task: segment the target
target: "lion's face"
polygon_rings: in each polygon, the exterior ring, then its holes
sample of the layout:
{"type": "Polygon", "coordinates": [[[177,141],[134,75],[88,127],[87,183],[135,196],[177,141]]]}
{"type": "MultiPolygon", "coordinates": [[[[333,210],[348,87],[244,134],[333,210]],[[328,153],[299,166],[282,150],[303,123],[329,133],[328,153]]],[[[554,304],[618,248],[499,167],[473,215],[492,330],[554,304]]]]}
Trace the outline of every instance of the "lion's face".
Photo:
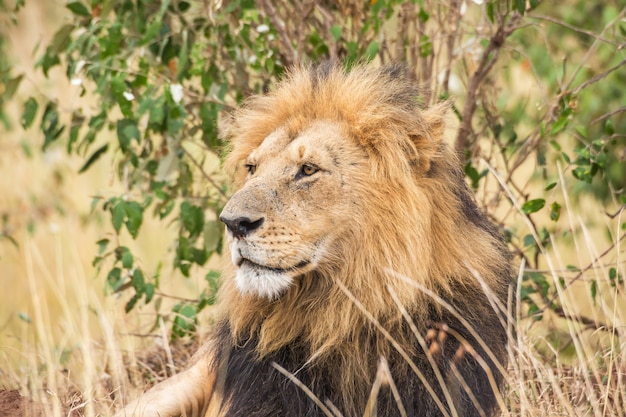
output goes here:
{"type": "Polygon", "coordinates": [[[362,201],[357,194],[359,187],[355,183],[365,170],[367,160],[365,151],[347,137],[347,133],[338,122],[317,121],[298,134],[290,135],[286,128],[280,128],[266,137],[259,147],[253,150],[239,170],[247,170],[244,184],[232,197],[219,217],[227,226],[227,235],[233,263],[237,267],[236,284],[242,293],[277,299],[301,275],[333,262],[342,261],[331,256],[334,243],[346,235],[358,222],[355,216],[362,201]]]}

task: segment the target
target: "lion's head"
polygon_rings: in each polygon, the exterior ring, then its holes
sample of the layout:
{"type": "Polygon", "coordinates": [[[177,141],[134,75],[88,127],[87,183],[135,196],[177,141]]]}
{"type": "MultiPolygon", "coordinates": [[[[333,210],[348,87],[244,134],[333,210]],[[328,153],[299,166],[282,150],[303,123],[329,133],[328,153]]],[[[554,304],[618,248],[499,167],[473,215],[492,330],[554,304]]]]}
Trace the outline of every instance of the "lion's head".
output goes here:
{"type": "Polygon", "coordinates": [[[313,121],[295,134],[283,125],[271,133],[243,161],[246,179],[240,190],[230,199],[220,218],[228,226],[230,247],[233,263],[237,266],[236,283],[243,293],[274,299],[279,297],[292,286],[298,285],[298,279],[307,273],[321,269],[332,270],[345,259],[338,259],[341,245],[355,232],[353,228],[366,220],[358,215],[364,215],[362,191],[367,168],[365,151],[352,141],[346,127],[336,120],[321,119],[313,121]]]}
{"type": "Polygon", "coordinates": [[[430,308],[421,286],[443,295],[464,287],[481,287],[472,274],[479,274],[497,292],[502,286],[497,265],[505,265],[500,244],[494,232],[473,205],[452,152],[442,142],[446,104],[420,111],[418,100],[419,91],[398,66],[375,69],[361,65],[348,72],[335,65],[296,69],[270,94],[250,99],[235,116],[227,135],[233,146],[226,163],[237,190],[220,215],[226,226],[235,279],[226,281],[221,295],[234,331],[260,334],[260,351],[275,349],[298,337],[310,339],[312,349],[323,349],[349,334],[362,319],[346,295],[347,288],[373,316],[401,322],[397,301],[418,313],[430,308]],[[420,287],[398,277],[409,277],[420,287]]]}

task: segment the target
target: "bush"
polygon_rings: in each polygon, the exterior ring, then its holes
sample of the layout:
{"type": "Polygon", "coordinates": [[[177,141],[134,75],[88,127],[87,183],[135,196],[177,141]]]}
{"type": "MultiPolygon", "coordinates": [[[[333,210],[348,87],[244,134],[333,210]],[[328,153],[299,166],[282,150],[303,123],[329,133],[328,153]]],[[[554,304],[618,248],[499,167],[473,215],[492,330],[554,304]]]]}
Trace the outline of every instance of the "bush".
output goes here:
{"type": "MultiPolygon", "coordinates": [[[[36,124],[43,134],[42,149],[63,146],[66,152],[84,157],[83,173],[107,153],[115,155],[116,170],[127,191],[120,195],[94,200],[94,206],[107,212],[116,236],[138,237],[146,214],[179,225],[172,264],[186,277],[196,269],[206,272],[206,290],[195,300],[175,305],[172,338],[193,332],[197,313],[213,302],[220,273],[199,268],[222,249],[222,229],[216,219],[229,194],[228,186],[210,162],[220,159],[225,147],[218,133],[221,117],[248,95],[266,91],[292,64],[339,58],[348,66],[357,61],[406,62],[424,88],[424,105],[451,99],[457,123],[453,140],[465,167],[467,178],[485,208],[504,228],[511,246],[523,264],[520,296],[527,316],[540,320],[547,309],[566,317],[555,295],[580,277],[587,265],[575,265],[556,278],[542,271],[545,253],[553,238],[568,235],[561,216],[564,197],[589,193],[615,217],[626,205],[625,127],[624,14],[616,5],[597,5],[581,0],[571,0],[554,5],[533,1],[448,1],[442,2],[385,0],[328,2],[322,1],[284,2],[237,0],[226,2],[191,2],[180,0],[69,1],[70,20],[60,27],[36,64],[44,74],[59,65],[85,100],[68,114],[57,100],[38,96],[25,99],[20,124],[25,130],[36,124]]],[[[159,286],[159,275],[149,276],[121,240],[100,239],[94,263],[104,272],[111,291],[127,294],[127,312],[140,303],[152,303],[159,286]]],[[[4,63],[0,64],[0,107],[17,92],[22,77],[4,63]]],[[[608,270],[607,280],[615,289],[623,287],[623,275],[618,266],[608,270]]],[[[596,280],[588,288],[594,298],[598,292],[596,280]]],[[[622,239],[614,236],[608,252],[622,239]]]]}

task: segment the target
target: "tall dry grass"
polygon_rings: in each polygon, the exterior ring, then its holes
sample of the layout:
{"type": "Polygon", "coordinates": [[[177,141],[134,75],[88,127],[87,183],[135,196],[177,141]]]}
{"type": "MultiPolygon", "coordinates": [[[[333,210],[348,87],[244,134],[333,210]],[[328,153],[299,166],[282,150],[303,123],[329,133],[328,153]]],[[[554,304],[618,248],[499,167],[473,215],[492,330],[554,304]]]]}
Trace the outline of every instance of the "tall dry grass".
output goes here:
{"type": "MultiPolygon", "coordinates": [[[[0,387],[20,389],[22,393],[44,403],[50,416],[79,415],[92,416],[113,414],[113,400],[121,394],[133,397],[166,374],[153,374],[151,368],[158,361],[171,372],[182,364],[171,359],[167,337],[148,339],[131,336],[144,326],[136,315],[126,316],[119,302],[112,297],[103,297],[101,281],[88,278],[90,273],[84,265],[77,242],[67,243],[63,239],[72,240],[65,232],[59,232],[42,239],[24,237],[20,251],[29,296],[22,304],[31,321],[13,323],[9,335],[5,325],[0,350],[0,387]],[[150,349],[154,356],[136,354],[150,349]]],[[[619,292],[607,285],[601,285],[594,305],[611,328],[599,329],[577,320],[567,320],[546,314],[545,323],[523,320],[519,322],[511,348],[507,384],[503,397],[508,409],[502,416],[626,416],[626,356],[624,314],[619,292]],[[559,332],[560,353],[551,332],[559,332]],[[565,355],[568,342],[573,348],[574,354],[565,355]]],[[[587,291],[581,291],[573,298],[569,288],[559,294],[558,301],[572,318],[579,314],[579,306],[587,291]]],[[[581,233],[576,243],[590,250],[586,255],[597,257],[596,244],[581,233]]],[[[609,262],[599,259],[584,279],[594,276],[601,270],[616,265],[617,260],[609,262]]],[[[555,250],[554,276],[567,269],[559,261],[555,250]]],[[[557,252],[570,251],[570,247],[559,247],[557,252]]]]}

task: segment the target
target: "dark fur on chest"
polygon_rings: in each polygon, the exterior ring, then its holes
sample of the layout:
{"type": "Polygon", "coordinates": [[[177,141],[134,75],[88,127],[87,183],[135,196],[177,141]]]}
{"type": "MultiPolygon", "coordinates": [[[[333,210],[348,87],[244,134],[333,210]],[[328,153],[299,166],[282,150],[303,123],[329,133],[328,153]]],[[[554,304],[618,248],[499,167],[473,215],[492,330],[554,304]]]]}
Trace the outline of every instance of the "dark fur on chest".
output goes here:
{"type": "MultiPolygon", "coordinates": [[[[368,330],[363,337],[362,351],[353,353],[354,357],[366,361],[369,372],[368,376],[354,379],[349,392],[345,392],[342,368],[346,359],[344,353],[309,362],[309,350],[297,342],[282,348],[266,358],[258,359],[255,350],[256,341],[254,337],[235,347],[231,347],[228,324],[222,324],[218,336],[223,343],[222,348],[231,350],[223,392],[223,397],[230,406],[226,415],[230,417],[293,416],[324,416],[325,414],[303,390],[276,369],[272,364],[278,364],[292,374],[307,387],[324,403],[330,402],[345,416],[363,416],[375,377],[380,355],[372,349],[378,337],[384,337],[375,331],[368,330]]],[[[455,336],[448,334],[433,358],[441,374],[446,380],[446,388],[452,397],[459,416],[473,417],[482,415],[474,404],[479,405],[487,416],[492,415],[496,406],[496,400],[486,373],[471,354],[459,354],[460,343],[455,336]],[[456,368],[464,381],[461,385],[453,375],[452,366],[456,368]],[[471,389],[471,395],[463,388],[464,384],[471,389]]],[[[444,405],[445,413],[441,410],[407,361],[393,347],[386,357],[393,380],[399,392],[403,408],[408,416],[430,417],[452,415],[441,386],[437,381],[435,372],[423,349],[408,326],[396,331],[397,337],[415,341],[410,358],[444,405]]],[[[487,308],[480,312],[471,314],[470,320],[473,327],[490,345],[499,361],[503,360],[506,353],[506,331],[493,323],[497,320],[495,313],[487,308]]],[[[446,325],[462,336],[488,365],[498,386],[503,378],[481,347],[455,318],[448,315],[432,313],[431,318],[434,328],[440,329],[446,325]]],[[[376,408],[378,416],[401,416],[400,411],[388,385],[384,385],[378,395],[376,408]]]]}

